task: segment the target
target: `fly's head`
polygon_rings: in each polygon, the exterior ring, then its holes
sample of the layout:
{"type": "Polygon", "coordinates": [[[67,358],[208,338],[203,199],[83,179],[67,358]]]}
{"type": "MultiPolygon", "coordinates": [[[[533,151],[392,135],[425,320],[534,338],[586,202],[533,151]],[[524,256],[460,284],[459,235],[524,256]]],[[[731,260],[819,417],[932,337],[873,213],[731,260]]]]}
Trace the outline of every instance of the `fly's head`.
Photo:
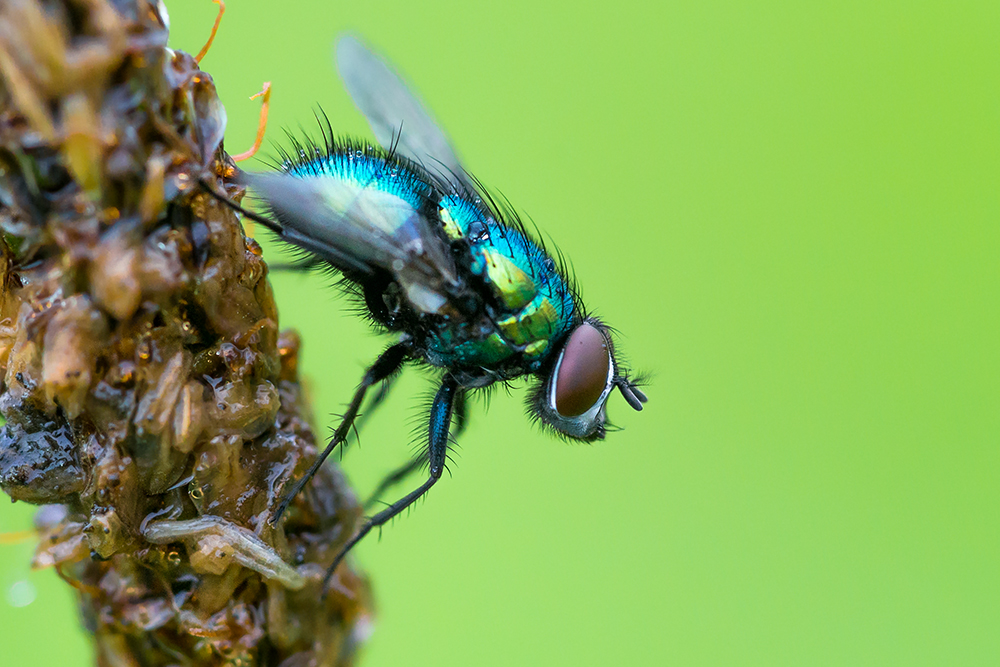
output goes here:
{"type": "Polygon", "coordinates": [[[532,397],[530,407],[535,416],[545,424],[566,437],[587,441],[603,439],[605,434],[606,404],[613,389],[617,388],[631,407],[637,411],[641,410],[647,398],[634,381],[629,379],[617,362],[609,328],[595,318],[586,318],[571,331],[548,374],[532,397]]]}

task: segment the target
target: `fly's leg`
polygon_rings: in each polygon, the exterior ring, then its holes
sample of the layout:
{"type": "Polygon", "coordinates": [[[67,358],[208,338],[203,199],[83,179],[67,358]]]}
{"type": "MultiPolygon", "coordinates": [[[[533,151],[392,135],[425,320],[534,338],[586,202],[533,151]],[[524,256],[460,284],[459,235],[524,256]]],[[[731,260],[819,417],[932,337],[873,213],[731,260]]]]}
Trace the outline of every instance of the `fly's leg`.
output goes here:
{"type": "Polygon", "coordinates": [[[353,428],[342,448],[341,452],[357,440],[357,434],[375,411],[386,399],[395,381],[400,375],[394,374],[383,380],[378,390],[372,397],[368,404],[367,408],[359,414],[355,420],[353,428]]]}
{"type": "Polygon", "coordinates": [[[371,508],[386,491],[407,478],[424,464],[425,459],[422,457],[415,458],[386,475],[375,490],[364,503],[364,507],[366,510],[371,508]]]}
{"type": "Polygon", "coordinates": [[[428,432],[428,447],[429,477],[421,486],[364,522],[356,534],[339,552],[328,570],[324,579],[324,589],[338,566],[348,552],[374,528],[382,526],[409,506],[428,491],[438,480],[443,473],[449,441],[448,435],[452,417],[452,412],[458,385],[456,380],[450,375],[446,375],[434,398],[430,412],[428,432]]]}
{"type": "MultiPolygon", "coordinates": [[[[366,510],[371,508],[385,492],[397,484],[403,481],[422,466],[426,460],[422,457],[417,457],[394,470],[385,476],[363,505],[366,510]]],[[[466,392],[459,390],[455,397],[453,410],[455,427],[451,434],[453,439],[458,438],[467,426],[467,407],[466,392]]]]}
{"type": "Polygon", "coordinates": [[[328,445],[301,479],[296,482],[292,489],[281,503],[269,523],[276,525],[291,502],[314,475],[331,452],[339,445],[345,441],[357,417],[359,409],[369,387],[390,377],[399,370],[409,351],[409,345],[405,343],[397,343],[384,351],[374,363],[369,367],[356,391],[350,404],[328,445]]]}

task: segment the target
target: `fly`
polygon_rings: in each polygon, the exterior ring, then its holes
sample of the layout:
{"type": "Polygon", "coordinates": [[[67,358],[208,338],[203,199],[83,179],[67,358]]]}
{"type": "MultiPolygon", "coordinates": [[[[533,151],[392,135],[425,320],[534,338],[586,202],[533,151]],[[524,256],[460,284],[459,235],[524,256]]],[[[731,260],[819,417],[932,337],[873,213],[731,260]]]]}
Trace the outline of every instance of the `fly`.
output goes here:
{"type": "MultiPolygon", "coordinates": [[[[427,464],[428,478],[417,488],[365,521],[337,555],[327,573],[327,581],[347,552],[373,529],[383,525],[424,495],[442,476],[450,443],[464,428],[467,396],[472,392],[527,376],[535,381],[527,401],[528,416],[556,434],[587,442],[605,438],[607,400],[615,388],[632,408],[640,411],[647,398],[617,359],[610,328],[587,311],[560,261],[529,233],[509,206],[497,203],[463,167],[444,132],[390,66],[351,35],[338,40],[337,64],[348,92],[371,126],[378,146],[337,139],[328,120],[320,123],[322,141],[294,141],[277,173],[236,172],[235,180],[253,189],[263,202],[264,216],[242,211],[306,254],[309,265],[333,268],[379,329],[398,338],[367,369],[327,447],[285,497],[270,521],[274,525],[331,452],[346,441],[370,387],[392,381],[406,363],[438,368],[440,377],[427,420],[427,445],[422,455],[389,474],[376,494],[427,464]]],[[[369,415],[386,393],[381,390],[369,404],[369,415]]]]}

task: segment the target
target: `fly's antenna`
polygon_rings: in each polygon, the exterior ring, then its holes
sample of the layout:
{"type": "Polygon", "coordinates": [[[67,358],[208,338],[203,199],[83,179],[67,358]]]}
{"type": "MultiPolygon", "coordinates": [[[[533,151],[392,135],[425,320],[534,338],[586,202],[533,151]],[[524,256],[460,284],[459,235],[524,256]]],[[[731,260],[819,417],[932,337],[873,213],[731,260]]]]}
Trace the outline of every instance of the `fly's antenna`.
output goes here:
{"type": "Polygon", "coordinates": [[[640,412],[643,408],[643,404],[647,402],[648,398],[643,391],[630,381],[624,378],[619,378],[615,383],[626,402],[635,410],[640,412]]]}

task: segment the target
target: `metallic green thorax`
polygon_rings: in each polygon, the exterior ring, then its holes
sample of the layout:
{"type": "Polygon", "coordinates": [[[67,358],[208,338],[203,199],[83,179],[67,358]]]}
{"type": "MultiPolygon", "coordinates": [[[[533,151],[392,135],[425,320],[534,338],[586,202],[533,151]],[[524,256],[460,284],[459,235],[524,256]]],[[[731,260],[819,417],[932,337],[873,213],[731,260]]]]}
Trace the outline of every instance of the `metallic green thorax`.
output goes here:
{"type": "Polygon", "coordinates": [[[439,213],[449,240],[456,241],[466,239],[470,246],[473,272],[486,280],[502,309],[495,319],[495,330],[485,337],[454,344],[454,333],[447,326],[436,332],[427,342],[429,360],[436,365],[494,368],[507,362],[517,362],[527,370],[536,369],[572,326],[576,311],[573,295],[564,277],[560,275],[553,259],[520,229],[502,223],[478,200],[453,195],[441,198],[439,213]]]}

